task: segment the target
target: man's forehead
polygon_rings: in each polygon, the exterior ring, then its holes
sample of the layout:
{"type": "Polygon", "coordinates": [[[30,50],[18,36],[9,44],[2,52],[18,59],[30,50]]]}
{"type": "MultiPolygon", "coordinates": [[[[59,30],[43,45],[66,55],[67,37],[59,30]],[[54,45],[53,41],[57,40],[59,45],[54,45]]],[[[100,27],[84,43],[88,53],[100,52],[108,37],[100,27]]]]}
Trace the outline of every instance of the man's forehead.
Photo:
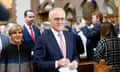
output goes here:
{"type": "Polygon", "coordinates": [[[52,17],[55,18],[62,18],[60,17],[64,18],[65,18],[65,17],[64,13],[56,13],[58,12],[54,13],[52,17]]]}
{"type": "Polygon", "coordinates": [[[27,12],[27,15],[34,15],[34,13],[32,12],[27,12]]]}

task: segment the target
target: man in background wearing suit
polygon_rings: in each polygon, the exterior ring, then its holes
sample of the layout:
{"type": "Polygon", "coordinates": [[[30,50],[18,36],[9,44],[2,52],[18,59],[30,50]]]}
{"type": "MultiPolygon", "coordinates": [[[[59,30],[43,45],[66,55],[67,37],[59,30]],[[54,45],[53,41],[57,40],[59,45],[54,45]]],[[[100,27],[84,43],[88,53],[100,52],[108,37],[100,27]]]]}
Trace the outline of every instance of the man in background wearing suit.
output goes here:
{"type": "Polygon", "coordinates": [[[94,55],[93,57],[94,53],[94,47],[95,49],[97,45],[99,40],[100,40],[100,29],[101,25],[103,22],[103,14],[99,11],[97,10],[93,12],[92,15],[92,23],[93,27],[90,28],[90,27],[86,25],[85,27],[81,28],[81,30],[87,39],[87,45],[86,43],[87,53],[87,57],[89,61],[93,61],[94,59],[94,55]]]}
{"type": "Polygon", "coordinates": [[[1,54],[2,48],[4,48],[8,46],[10,42],[9,37],[5,35],[0,33],[0,56],[1,54]]]}
{"type": "Polygon", "coordinates": [[[55,8],[53,9],[49,12],[49,20],[51,24],[51,29],[44,32],[43,33],[41,36],[41,37],[38,38],[36,42],[33,58],[33,64],[35,69],[40,70],[38,71],[34,70],[37,72],[59,72],[59,68],[60,69],[63,67],[69,66],[70,70],[75,69],[78,67],[79,61],[79,56],[76,49],[76,45],[74,41],[74,37],[72,33],[67,31],[63,31],[65,20],[65,13],[63,9],[61,8],[55,8]],[[59,36],[61,36],[61,40],[60,38],[59,36]]]}
{"type": "Polygon", "coordinates": [[[34,23],[35,15],[34,11],[32,10],[26,10],[24,13],[25,25],[24,23],[23,30],[24,28],[23,33],[23,42],[26,43],[31,46],[32,50],[33,50],[34,45],[37,37],[40,36],[40,30],[36,27],[34,23]]]}

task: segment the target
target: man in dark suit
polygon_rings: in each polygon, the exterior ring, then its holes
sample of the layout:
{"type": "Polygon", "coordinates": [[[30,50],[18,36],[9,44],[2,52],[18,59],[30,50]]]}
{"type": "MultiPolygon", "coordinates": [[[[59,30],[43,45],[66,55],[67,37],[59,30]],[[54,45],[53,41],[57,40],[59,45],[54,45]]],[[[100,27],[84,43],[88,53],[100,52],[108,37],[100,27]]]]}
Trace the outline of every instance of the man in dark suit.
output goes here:
{"type": "Polygon", "coordinates": [[[26,10],[24,13],[25,25],[24,23],[23,30],[24,28],[23,33],[23,42],[26,43],[31,46],[32,50],[33,50],[34,45],[37,37],[40,36],[40,30],[36,27],[34,23],[35,15],[34,11],[32,10],[26,10]]]}
{"type": "Polygon", "coordinates": [[[1,54],[1,50],[9,45],[10,41],[8,36],[5,35],[0,33],[0,56],[1,54]]]}
{"type": "Polygon", "coordinates": [[[92,15],[92,22],[93,26],[94,27],[90,28],[87,26],[86,26],[81,29],[83,33],[87,39],[87,46],[86,44],[87,51],[87,55],[89,61],[90,59],[90,61],[94,59],[93,57],[94,53],[94,50],[92,49],[96,48],[97,45],[99,40],[100,40],[100,27],[102,23],[103,17],[102,13],[99,11],[94,11],[92,15]]]}
{"type": "Polygon", "coordinates": [[[64,27],[65,17],[65,13],[63,9],[61,8],[56,8],[52,9],[49,13],[49,20],[51,24],[51,29],[44,32],[43,33],[37,40],[35,47],[33,58],[33,64],[35,71],[36,72],[59,72],[59,69],[63,67],[69,66],[71,70],[72,69],[77,69],[79,62],[79,56],[76,49],[75,39],[72,33],[67,31],[63,31],[64,27]],[[62,38],[60,40],[60,33],[62,38]]]}

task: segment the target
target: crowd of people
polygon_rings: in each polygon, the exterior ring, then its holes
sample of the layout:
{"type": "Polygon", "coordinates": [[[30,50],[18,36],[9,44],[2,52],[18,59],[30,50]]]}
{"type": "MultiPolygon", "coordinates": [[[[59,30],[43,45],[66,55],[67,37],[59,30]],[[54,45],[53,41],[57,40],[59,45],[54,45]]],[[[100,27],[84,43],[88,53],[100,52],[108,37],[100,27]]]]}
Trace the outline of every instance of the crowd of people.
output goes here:
{"type": "Polygon", "coordinates": [[[98,62],[101,59],[105,59],[106,64],[111,65],[112,65],[113,71],[113,72],[117,72],[120,71],[120,60],[119,58],[120,46],[119,44],[120,40],[118,37],[118,33],[119,31],[116,32],[115,26],[110,22],[103,22],[103,14],[99,11],[95,11],[93,12],[91,18],[92,16],[91,22],[85,22],[85,24],[80,26],[80,28],[78,25],[82,23],[77,22],[77,29],[73,29],[70,23],[66,21],[66,17],[64,9],[59,7],[57,7],[50,10],[49,13],[48,17],[49,21],[49,25],[45,24],[45,26],[50,26],[45,29],[41,31],[36,25],[34,22],[35,18],[35,12],[32,10],[26,10],[24,13],[24,18],[25,22],[23,26],[19,24],[13,23],[12,24],[7,30],[7,34],[3,35],[5,34],[0,33],[0,72],[58,72],[65,67],[69,69],[70,70],[77,70],[78,66],[80,62],[80,54],[83,54],[85,51],[85,47],[87,51],[87,57],[88,61],[94,61],[98,62]]]}

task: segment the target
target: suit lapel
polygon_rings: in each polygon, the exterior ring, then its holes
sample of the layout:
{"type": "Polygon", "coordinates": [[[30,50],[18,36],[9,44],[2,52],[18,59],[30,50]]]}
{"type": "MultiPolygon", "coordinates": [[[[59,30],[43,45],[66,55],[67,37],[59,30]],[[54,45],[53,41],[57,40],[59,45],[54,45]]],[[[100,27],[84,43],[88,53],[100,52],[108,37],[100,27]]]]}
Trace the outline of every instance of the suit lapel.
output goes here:
{"type": "Polygon", "coordinates": [[[66,44],[66,57],[68,57],[69,56],[71,52],[69,51],[71,51],[70,48],[71,50],[70,43],[71,41],[69,37],[68,32],[67,34],[64,30],[63,33],[65,38],[66,44]]]}
{"type": "Polygon", "coordinates": [[[25,30],[24,34],[29,36],[30,37],[31,37],[29,33],[27,28],[24,26],[24,32],[25,30]]]}
{"type": "Polygon", "coordinates": [[[63,56],[59,46],[56,39],[55,40],[55,36],[54,36],[52,31],[50,29],[49,31],[49,40],[51,44],[52,44],[55,49],[56,47],[55,51],[56,49],[60,52],[58,53],[61,53],[62,57],[63,56]],[[52,41],[52,42],[51,43],[51,41],[52,41]]]}

